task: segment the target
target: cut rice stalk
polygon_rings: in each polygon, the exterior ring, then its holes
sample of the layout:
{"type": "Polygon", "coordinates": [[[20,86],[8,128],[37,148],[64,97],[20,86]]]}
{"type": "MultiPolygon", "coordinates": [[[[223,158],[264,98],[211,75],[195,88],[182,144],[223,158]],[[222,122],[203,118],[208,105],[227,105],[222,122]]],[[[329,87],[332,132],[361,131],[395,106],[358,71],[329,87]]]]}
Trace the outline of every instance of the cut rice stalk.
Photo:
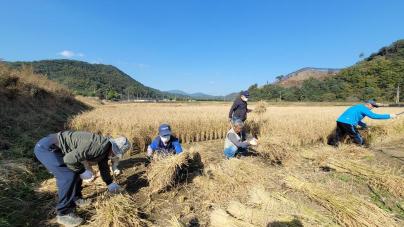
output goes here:
{"type": "Polygon", "coordinates": [[[357,197],[350,195],[337,195],[329,190],[321,187],[315,184],[306,182],[292,176],[288,176],[285,181],[286,185],[291,188],[302,192],[333,213],[335,218],[338,223],[344,226],[376,226],[380,227],[389,226],[397,226],[397,223],[384,211],[375,205],[365,201],[357,197]]]}
{"type": "Polygon", "coordinates": [[[215,227],[225,227],[223,226],[230,227],[255,227],[257,226],[244,221],[238,220],[227,213],[225,210],[221,209],[216,209],[211,213],[210,220],[210,226],[215,227]]]}
{"type": "Polygon", "coordinates": [[[343,159],[329,158],[324,164],[324,166],[335,170],[341,172],[348,173],[355,176],[364,178],[372,185],[378,188],[381,188],[388,191],[394,195],[398,197],[404,196],[404,178],[390,173],[387,171],[383,170],[383,168],[379,167],[376,168],[360,162],[347,159],[343,159]]]}
{"type": "Polygon", "coordinates": [[[103,227],[131,227],[146,226],[146,222],[139,218],[138,214],[138,210],[135,202],[132,197],[127,194],[120,194],[114,195],[106,194],[99,197],[95,205],[96,211],[95,220],[92,224],[92,226],[103,227]]]}

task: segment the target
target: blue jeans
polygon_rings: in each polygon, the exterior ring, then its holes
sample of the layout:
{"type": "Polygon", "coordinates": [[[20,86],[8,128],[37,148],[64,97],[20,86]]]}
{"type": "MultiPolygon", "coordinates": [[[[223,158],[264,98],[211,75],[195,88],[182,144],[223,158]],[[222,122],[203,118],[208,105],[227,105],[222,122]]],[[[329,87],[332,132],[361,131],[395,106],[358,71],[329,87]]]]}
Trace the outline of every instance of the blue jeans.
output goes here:
{"type": "Polygon", "coordinates": [[[82,181],[78,174],[69,169],[63,162],[63,155],[60,151],[56,151],[52,150],[51,146],[53,145],[52,140],[49,136],[40,140],[36,145],[34,151],[35,155],[40,162],[46,167],[49,172],[55,176],[58,190],[58,202],[56,208],[57,215],[64,215],[73,212],[76,206],[75,201],[82,197],[81,190],[82,181]]]}
{"type": "Polygon", "coordinates": [[[226,158],[230,159],[228,158],[234,158],[237,154],[246,155],[247,153],[247,149],[243,148],[239,148],[235,146],[231,146],[229,147],[224,149],[224,153],[226,157],[226,158]]]}

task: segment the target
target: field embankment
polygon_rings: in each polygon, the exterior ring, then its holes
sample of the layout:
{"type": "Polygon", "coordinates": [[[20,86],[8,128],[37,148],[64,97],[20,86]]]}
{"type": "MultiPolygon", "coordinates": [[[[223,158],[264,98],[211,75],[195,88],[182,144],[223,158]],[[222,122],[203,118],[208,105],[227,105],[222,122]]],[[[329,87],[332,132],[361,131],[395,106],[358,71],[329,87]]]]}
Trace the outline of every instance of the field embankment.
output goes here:
{"type": "Polygon", "coordinates": [[[37,140],[47,135],[52,132],[56,132],[65,128],[65,124],[72,116],[89,109],[88,106],[76,100],[70,91],[54,82],[47,80],[44,76],[32,73],[30,68],[24,67],[20,70],[15,70],[10,68],[5,65],[0,64],[0,117],[1,121],[0,136],[0,226],[20,226],[29,225],[33,223],[42,210],[36,209],[34,187],[37,182],[49,176],[44,170],[39,168],[33,157],[33,148],[37,140]]]}

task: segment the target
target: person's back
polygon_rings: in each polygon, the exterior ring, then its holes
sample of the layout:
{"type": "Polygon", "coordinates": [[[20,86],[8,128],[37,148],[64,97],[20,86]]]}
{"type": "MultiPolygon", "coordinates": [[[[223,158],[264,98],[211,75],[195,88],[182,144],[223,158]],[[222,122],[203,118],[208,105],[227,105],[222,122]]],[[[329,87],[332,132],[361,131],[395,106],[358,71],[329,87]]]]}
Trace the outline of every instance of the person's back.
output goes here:
{"type": "Polygon", "coordinates": [[[380,105],[376,103],[373,99],[369,99],[363,104],[358,104],[350,107],[342,113],[336,121],[337,125],[335,135],[330,135],[327,144],[334,146],[338,146],[339,142],[344,139],[347,134],[353,140],[355,144],[364,145],[365,143],[357,128],[358,125],[364,129],[368,128],[367,127],[366,123],[361,120],[366,117],[373,119],[389,119],[397,117],[393,114],[377,114],[371,111],[374,108],[378,108],[380,105]]]}
{"type": "Polygon", "coordinates": [[[351,107],[346,110],[337,120],[337,122],[343,123],[351,125],[356,126],[360,123],[363,118],[367,116],[373,119],[389,119],[391,115],[387,114],[376,114],[371,111],[368,107],[363,104],[358,104],[356,105],[351,107]]]}
{"type": "Polygon", "coordinates": [[[107,144],[110,142],[108,138],[101,135],[96,134],[88,132],[78,131],[64,131],[57,134],[59,143],[62,153],[67,154],[74,150],[80,150],[89,154],[98,154],[106,152],[99,149],[101,148],[107,148],[107,144]]]}

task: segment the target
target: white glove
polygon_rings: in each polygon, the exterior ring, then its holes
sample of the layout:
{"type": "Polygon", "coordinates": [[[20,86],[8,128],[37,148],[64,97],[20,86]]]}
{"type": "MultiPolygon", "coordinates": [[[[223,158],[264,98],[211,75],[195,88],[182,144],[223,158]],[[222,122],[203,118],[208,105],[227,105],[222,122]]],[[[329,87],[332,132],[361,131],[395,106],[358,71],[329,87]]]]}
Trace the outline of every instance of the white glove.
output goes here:
{"type": "Polygon", "coordinates": [[[117,176],[121,174],[121,170],[117,169],[115,169],[114,171],[113,169],[113,173],[116,177],[117,176]]]}
{"type": "Polygon", "coordinates": [[[94,178],[94,177],[93,173],[89,170],[85,170],[85,173],[84,171],[81,175],[80,173],[80,177],[83,181],[87,182],[91,182],[94,178]]]}
{"type": "Polygon", "coordinates": [[[107,186],[109,191],[109,192],[114,193],[118,193],[121,189],[121,187],[116,183],[112,183],[107,186]]]}
{"type": "Polygon", "coordinates": [[[397,115],[395,114],[390,114],[390,119],[393,119],[397,117],[397,115]]]}
{"type": "Polygon", "coordinates": [[[257,139],[253,138],[253,139],[249,141],[249,144],[255,146],[259,143],[258,142],[257,139]]]}

